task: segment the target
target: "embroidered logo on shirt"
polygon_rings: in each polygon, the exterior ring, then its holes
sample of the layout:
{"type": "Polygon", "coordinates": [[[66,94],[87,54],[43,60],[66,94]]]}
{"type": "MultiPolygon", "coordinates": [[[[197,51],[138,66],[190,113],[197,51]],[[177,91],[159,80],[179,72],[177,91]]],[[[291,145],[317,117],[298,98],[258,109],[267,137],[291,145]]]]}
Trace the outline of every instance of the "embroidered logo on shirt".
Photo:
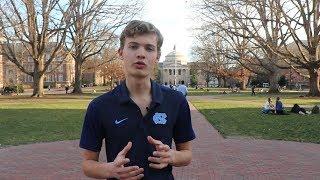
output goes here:
{"type": "Polygon", "coordinates": [[[166,124],[167,120],[167,118],[166,120],[167,116],[166,113],[155,113],[153,117],[153,120],[155,124],[166,124]]]}
{"type": "Polygon", "coordinates": [[[117,121],[119,120],[115,120],[115,124],[119,124],[128,119],[129,118],[124,118],[124,119],[117,121]]]}

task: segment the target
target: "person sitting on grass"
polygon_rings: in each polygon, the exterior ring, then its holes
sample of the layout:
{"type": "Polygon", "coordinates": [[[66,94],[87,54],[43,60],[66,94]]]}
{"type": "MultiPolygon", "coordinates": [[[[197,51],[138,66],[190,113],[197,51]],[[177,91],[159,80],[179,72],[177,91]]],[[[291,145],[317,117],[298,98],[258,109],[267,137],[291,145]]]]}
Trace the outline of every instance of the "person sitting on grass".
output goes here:
{"type": "Polygon", "coordinates": [[[274,106],[272,103],[272,101],[270,97],[269,97],[266,102],[263,108],[262,113],[266,114],[270,113],[274,114],[275,113],[274,106]]]}
{"type": "Polygon", "coordinates": [[[287,113],[285,113],[283,105],[281,101],[280,102],[280,97],[277,97],[276,99],[275,110],[276,114],[280,115],[284,115],[287,113]]]}
{"type": "Polygon", "coordinates": [[[294,104],[294,105],[291,110],[292,113],[300,114],[304,115],[305,114],[309,114],[305,109],[300,107],[298,104],[294,104]]]}

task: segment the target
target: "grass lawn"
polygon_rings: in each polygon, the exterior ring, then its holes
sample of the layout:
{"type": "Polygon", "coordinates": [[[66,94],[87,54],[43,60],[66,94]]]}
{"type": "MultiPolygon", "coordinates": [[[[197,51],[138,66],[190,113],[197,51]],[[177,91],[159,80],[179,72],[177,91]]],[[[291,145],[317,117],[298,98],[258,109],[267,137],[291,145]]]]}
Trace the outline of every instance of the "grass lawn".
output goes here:
{"type": "MultiPolygon", "coordinates": [[[[261,94],[253,97],[247,94],[250,93],[244,93],[240,94],[222,94],[214,96],[193,97],[189,97],[192,103],[200,112],[204,114],[211,124],[224,136],[251,137],[265,139],[271,139],[295,141],[305,142],[320,143],[320,114],[314,115],[301,115],[293,114],[280,116],[278,115],[266,115],[261,113],[261,108],[269,95],[261,94]]],[[[278,95],[270,95],[274,101],[276,96],[280,96],[285,106],[291,106],[296,103],[310,110],[313,105],[320,105],[320,98],[299,98],[299,93],[283,93],[278,95]]],[[[286,109],[290,112],[290,107],[286,109]]]]}
{"type": "Polygon", "coordinates": [[[84,115],[87,106],[89,102],[95,95],[88,94],[88,95],[77,96],[71,95],[47,95],[46,97],[38,99],[30,98],[27,96],[15,96],[11,97],[5,96],[0,96],[0,148],[10,145],[15,145],[38,142],[42,142],[64,140],[79,139],[84,115]]]}
{"type": "MultiPolygon", "coordinates": [[[[260,113],[261,107],[264,103],[267,96],[264,94],[259,94],[255,97],[249,96],[250,92],[246,91],[242,93],[228,94],[220,94],[225,89],[210,89],[209,91],[197,90],[190,90],[188,94],[201,95],[203,96],[188,96],[191,101],[224,136],[249,136],[257,138],[270,139],[279,139],[297,141],[320,143],[320,115],[308,115],[304,116],[291,114],[286,116],[264,115],[260,113]],[[204,96],[209,94],[215,96],[204,96]]],[[[104,92],[105,87],[97,88],[97,94],[91,94],[92,90],[84,91],[88,94],[80,95],[47,95],[43,98],[36,99],[25,96],[0,96],[0,148],[12,145],[17,145],[31,143],[79,139],[84,116],[87,105],[96,96],[104,92]]],[[[320,104],[320,98],[299,98],[299,93],[282,93],[280,97],[284,97],[283,104],[292,106],[295,102],[309,107],[316,104],[320,104]]]]}

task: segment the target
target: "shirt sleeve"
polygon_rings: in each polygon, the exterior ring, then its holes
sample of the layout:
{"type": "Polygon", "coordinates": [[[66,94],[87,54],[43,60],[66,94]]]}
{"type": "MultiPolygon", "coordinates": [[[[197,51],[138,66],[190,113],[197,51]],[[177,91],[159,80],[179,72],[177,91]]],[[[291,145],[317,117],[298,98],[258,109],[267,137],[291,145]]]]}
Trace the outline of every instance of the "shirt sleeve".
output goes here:
{"type": "Polygon", "coordinates": [[[176,144],[181,143],[183,143],[195,139],[195,134],[193,130],[192,125],[190,111],[190,109],[187,101],[184,97],[183,100],[179,107],[178,116],[175,124],[174,127],[173,137],[176,144]]]}
{"type": "Polygon", "coordinates": [[[86,113],[83,125],[80,142],[79,146],[84,149],[91,150],[89,151],[99,152],[101,149],[103,137],[103,134],[102,125],[97,117],[97,110],[93,102],[91,102],[88,107],[86,113]]]}

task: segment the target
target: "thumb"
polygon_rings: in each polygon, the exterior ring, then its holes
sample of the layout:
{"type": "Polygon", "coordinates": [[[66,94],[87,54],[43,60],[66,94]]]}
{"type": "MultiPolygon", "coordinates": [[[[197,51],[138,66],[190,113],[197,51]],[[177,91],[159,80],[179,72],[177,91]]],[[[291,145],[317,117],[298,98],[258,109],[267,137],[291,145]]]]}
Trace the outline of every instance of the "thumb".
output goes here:
{"type": "Polygon", "coordinates": [[[125,156],[131,148],[132,146],[132,142],[128,142],[128,143],[123,149],[123,150],[118,153],[118,155],[122,155],[125,156]]]}
{"type": "Polygon", "coordinates": [[[149,143],[150,143],[154,145],[159,145],[164,144],[160,141],[155,139],[150,136],[147,137],[149,143]]]}

